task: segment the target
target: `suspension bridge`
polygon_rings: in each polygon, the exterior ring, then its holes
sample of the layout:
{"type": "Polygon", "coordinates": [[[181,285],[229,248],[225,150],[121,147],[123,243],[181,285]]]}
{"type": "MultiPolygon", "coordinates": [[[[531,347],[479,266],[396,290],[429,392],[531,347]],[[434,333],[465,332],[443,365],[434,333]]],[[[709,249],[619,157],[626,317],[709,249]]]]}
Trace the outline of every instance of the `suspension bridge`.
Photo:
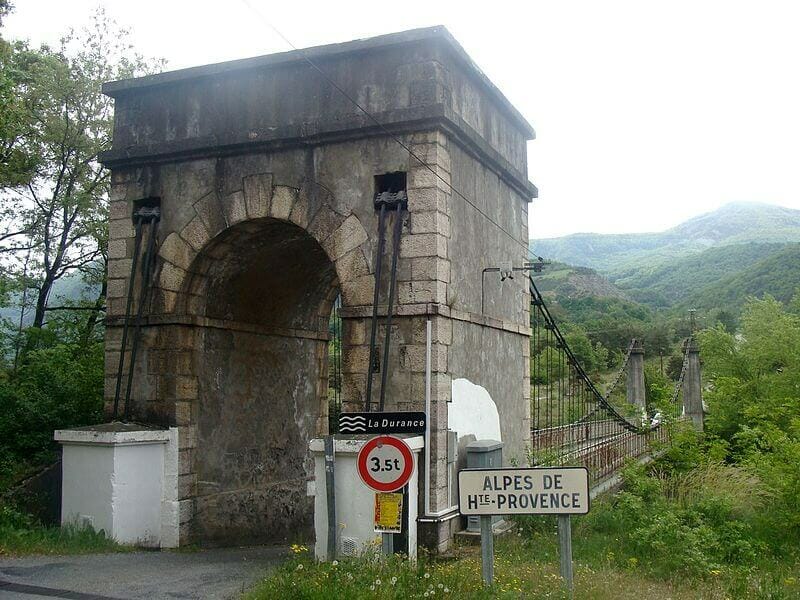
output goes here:
{"type": "MultiPolygon", "coordinates": [[[[645,393],[643,365],[644,351],[638,339],[631,340],[614,375],[604,385],[594,382],[571,348],[532,277],[529,278],[531,301],[531,416],[530,461],[532,465],[551,466],[579,465],[588,468],[593,486],[597,487],[616,473],[627,461],[648,457],[668,439],[668,422],[693,419],[693,387],[687,379],[691,358],[697,354],[697,348],[691,338],[684,341],[682,367],[668,400],[658,403],[649,401],[645,393]]],[[[336,432],[341,408],[341,367],[342,361],[340,303],[339,298],[334,304],[330,326],[331,344],[329,372],[330,430],[336,432]]]]}
{"type": "Polygon", "coordinates": [[[645,457],[667,438],[667,422],[689,418],[695,403],[691,390],[686,394],[688,367],[698,350],[690,338],[683,343],[684,356],[681,370],[669,400],[661,405],[649,403],[644,393],[643,350],[638,340],[632,340],[615,375],[610,380],[604,392],[590,377],[570,347],[531,276],[530,280],[532,337],[531,364],[531,395],[532,401],[531,462],[536,465],[558,466],[567,465],[581,465],[588,468],[594,487],[615,473],[627,460],[645,457]],[[628,389],[621,391],[619,384],[627,372],[628,389]]]}

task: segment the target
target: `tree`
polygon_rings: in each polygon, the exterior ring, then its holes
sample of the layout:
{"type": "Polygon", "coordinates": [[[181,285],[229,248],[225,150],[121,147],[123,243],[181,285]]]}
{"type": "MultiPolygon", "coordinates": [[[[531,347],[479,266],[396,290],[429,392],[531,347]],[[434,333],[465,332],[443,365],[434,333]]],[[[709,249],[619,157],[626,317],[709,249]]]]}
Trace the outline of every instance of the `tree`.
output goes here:
{"type": "Polygon", "coordinates": [[[13,131],[4,132],[4,143],[19,155],[19,167],[6,175],[4,201],[14,213],[16,230],[32,253],[35,302],[33,327],[41,328],[45,321],[49,298],[55,282],[71,273],[95,268],[104,260],[109,174],[98,161],[99,154],[110,147],[112,127],[112,100],[101,94],[102,82],[134,76],[153,70],[161,63],[147,62],[134,52],[128,40],[128,32],[120,28],[100,9],[93,17],[91,25],[79,34],[71,31],[62,39],[58,51],[45,47],[33,52],[22,44],[11,45],[12,64],[18,64],[21,71],[11,81],[15,97],[29,98],[21,106],[11,105],[17,111],[13,131]]]}

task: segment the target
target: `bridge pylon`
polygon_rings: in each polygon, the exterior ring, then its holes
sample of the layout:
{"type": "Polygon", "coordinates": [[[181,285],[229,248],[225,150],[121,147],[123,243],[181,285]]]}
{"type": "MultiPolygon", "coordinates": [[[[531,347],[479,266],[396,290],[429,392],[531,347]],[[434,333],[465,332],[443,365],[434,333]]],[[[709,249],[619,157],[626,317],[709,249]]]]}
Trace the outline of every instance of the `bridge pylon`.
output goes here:
{"type": "Polygon", "coordinates": [[[646,410],[646,399],[644,373],[644,348],[640,340],[634,340],[631,347],[627,367],[627,375],[626,398],[628,403],[639,407],[643,410],[646,410]]]}
{"type": "Polygon", "coordinates": [[[704,426],[704,415],[702,395],[700,356],[700,349],[694,337],[689,337],[685,343],[686,362],[684,379],[682,383],[683,389],[683,410],[686,417],[691,419],[696,429],[702,431],[704,426]]]}

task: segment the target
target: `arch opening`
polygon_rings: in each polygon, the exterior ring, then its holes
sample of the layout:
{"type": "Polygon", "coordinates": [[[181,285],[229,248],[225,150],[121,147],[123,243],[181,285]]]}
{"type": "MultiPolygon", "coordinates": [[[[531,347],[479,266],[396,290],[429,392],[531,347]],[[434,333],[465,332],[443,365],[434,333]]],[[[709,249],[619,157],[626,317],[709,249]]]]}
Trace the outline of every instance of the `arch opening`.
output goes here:
{"type": "Polygon", "coordinates": [[[193,460],[196,479],[195,506],[191,535],[197,542],[217,544],[270,543],[311,538],[313,530],[313,499],[307,496],[307,483],[314,471],[308,450],[308,440],[327,431],[329,317],[339,289],[335,267],[317,241],[299,226],[273,219],[261,219],[238,224],[217,236],[195,260],[187,286],[187,314],[205,318],[196,355],[196,370],[199,375],[195,420],[197,424],[197,450],[193,460]]]}

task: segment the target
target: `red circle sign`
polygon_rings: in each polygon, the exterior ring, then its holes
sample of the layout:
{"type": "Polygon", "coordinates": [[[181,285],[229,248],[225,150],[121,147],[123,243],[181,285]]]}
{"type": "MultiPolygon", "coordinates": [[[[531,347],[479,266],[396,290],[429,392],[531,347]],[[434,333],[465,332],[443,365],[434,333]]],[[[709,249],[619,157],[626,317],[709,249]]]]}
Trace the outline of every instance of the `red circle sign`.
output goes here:
{"type": "Polygon", "coordinates": [[[402,439],[391,436],[378,436],[368,441],[360,450],[357,459],[357,470],[363,482],[369,487],[378,492],[393,492],[403,487],[409,480],[413,471],[413,456],[408,446],[402,439]]]}

